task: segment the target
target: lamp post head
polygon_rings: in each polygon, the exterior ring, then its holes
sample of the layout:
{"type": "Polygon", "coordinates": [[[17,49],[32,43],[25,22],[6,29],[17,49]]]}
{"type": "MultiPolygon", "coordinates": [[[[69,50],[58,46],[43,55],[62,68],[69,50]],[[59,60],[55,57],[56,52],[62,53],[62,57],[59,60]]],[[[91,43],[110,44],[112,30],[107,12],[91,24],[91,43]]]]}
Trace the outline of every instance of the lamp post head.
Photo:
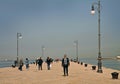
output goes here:
{"type": "Polygon", "coordinates": [[[22,35],[20,33],[19,38],[20,39],[22,39],[22,35]]]}
{"type": "Polygon", "coordinates": [[[94,15],[95,14],[94,5],[92,5],[91,14],[94,15]]]}
{"type": "Polygon", "coordinates": [[[17,39],[22,39],[22,34],[21,33],[17,33],[17,39]]]}
{"type": "Polygon", "coordinates": [[[42,46],[42,50],[45,50],[45,48],[46,47],[42,46]]]}
{"type": "Polygon", "coordinates": [[[74,40],[74,45],[77,46],[78,44],[78,40],[76,40],[75,42],[74,40]]]}

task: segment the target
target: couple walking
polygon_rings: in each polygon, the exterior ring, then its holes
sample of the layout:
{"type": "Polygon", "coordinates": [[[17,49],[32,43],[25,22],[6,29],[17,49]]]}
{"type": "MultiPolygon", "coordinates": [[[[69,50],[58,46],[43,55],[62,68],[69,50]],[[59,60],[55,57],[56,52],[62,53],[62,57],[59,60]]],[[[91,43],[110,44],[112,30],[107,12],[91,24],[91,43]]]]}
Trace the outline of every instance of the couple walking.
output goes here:
{"type": "MultiPolygon", "coordinates": [[[[38,59],[37,58],[37,63],[35,64],[38,64],[38,70],[42,70],[42,67],[43,61],[41,57],[38,59]]],[[[46,61],[47,65],[47,69],[50,70],[50,66],[52,61],[51,62],[51,58],[47,57],[46,61]]]]}

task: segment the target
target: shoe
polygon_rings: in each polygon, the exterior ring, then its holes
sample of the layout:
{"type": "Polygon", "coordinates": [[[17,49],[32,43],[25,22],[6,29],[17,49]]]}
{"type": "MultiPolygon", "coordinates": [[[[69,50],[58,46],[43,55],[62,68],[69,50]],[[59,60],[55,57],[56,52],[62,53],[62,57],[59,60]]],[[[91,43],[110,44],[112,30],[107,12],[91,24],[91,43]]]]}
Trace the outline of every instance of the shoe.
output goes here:
{"type": "Polygon", "coordinates": [[[67,76],[65,74],[62,76],[67,76]]]}

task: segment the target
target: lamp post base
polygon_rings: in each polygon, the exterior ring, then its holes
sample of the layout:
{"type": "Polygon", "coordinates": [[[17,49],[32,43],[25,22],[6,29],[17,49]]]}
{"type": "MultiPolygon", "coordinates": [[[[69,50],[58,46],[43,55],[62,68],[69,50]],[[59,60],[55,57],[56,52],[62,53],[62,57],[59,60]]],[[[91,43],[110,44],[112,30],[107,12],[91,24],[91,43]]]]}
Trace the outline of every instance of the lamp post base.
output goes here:
{"type": "Polygon", "coordinates": [[[98,69],[97,71],[98,73],[102,73],[104,72],[100,69],[98,69]]]}
{"type": "Polygon", "coordinates": [[[76,59],[77,63],[79,61],[77,56],[76,59]]]}
{"type": "Polygon", "coordinates": [[[98,68],[97,72],[99,73],[103,73],[102,68],[102,64],[100,56],[98,59],[98,68]]]}
{"type": "Polygon", "coordinates": [[[19,58],[17,56],[17,62],[16,66],[19,66],[19,58]]]}

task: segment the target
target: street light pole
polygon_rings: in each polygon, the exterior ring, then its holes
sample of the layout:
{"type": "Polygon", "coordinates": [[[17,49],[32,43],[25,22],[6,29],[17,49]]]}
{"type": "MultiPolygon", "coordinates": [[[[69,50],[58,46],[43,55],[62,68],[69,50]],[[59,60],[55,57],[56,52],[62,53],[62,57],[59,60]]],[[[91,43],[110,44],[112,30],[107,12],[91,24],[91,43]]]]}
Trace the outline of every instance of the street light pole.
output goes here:
{"type": "Polygon", "coordinates": [[[98,3],[94,3],[93,2],[92,7],[91,14],[94,14],[95,13],[94,6],[96,4],[97,4],[98,8],[97,6],[98,14],[98,68],[97,72],[100,73],[104,72],[102,70],[102,63],[101,58],[102,60],[101,51],[101,40],[100,27],[100,8],[101,4],[100,6],[100,0],[98,0],[98,3]]]}
{"type": "Polygon", "coordinates": [[[19,58],[19,39],[22,38],[22,34],[21,33],[17,33],[17,64],[18,66],[19,58]]]}
{"type": "Polygon", "coordinates": [[[76,48],[76,61],[78,62],[79,61],[78,54],[78,40],[74,41],[76,48]]]}
{"type": "Polygon", "coordinates": [[[42,57],[44,57],[44,52],[45,48],[46,47],[42,46],[42,57]]]}

